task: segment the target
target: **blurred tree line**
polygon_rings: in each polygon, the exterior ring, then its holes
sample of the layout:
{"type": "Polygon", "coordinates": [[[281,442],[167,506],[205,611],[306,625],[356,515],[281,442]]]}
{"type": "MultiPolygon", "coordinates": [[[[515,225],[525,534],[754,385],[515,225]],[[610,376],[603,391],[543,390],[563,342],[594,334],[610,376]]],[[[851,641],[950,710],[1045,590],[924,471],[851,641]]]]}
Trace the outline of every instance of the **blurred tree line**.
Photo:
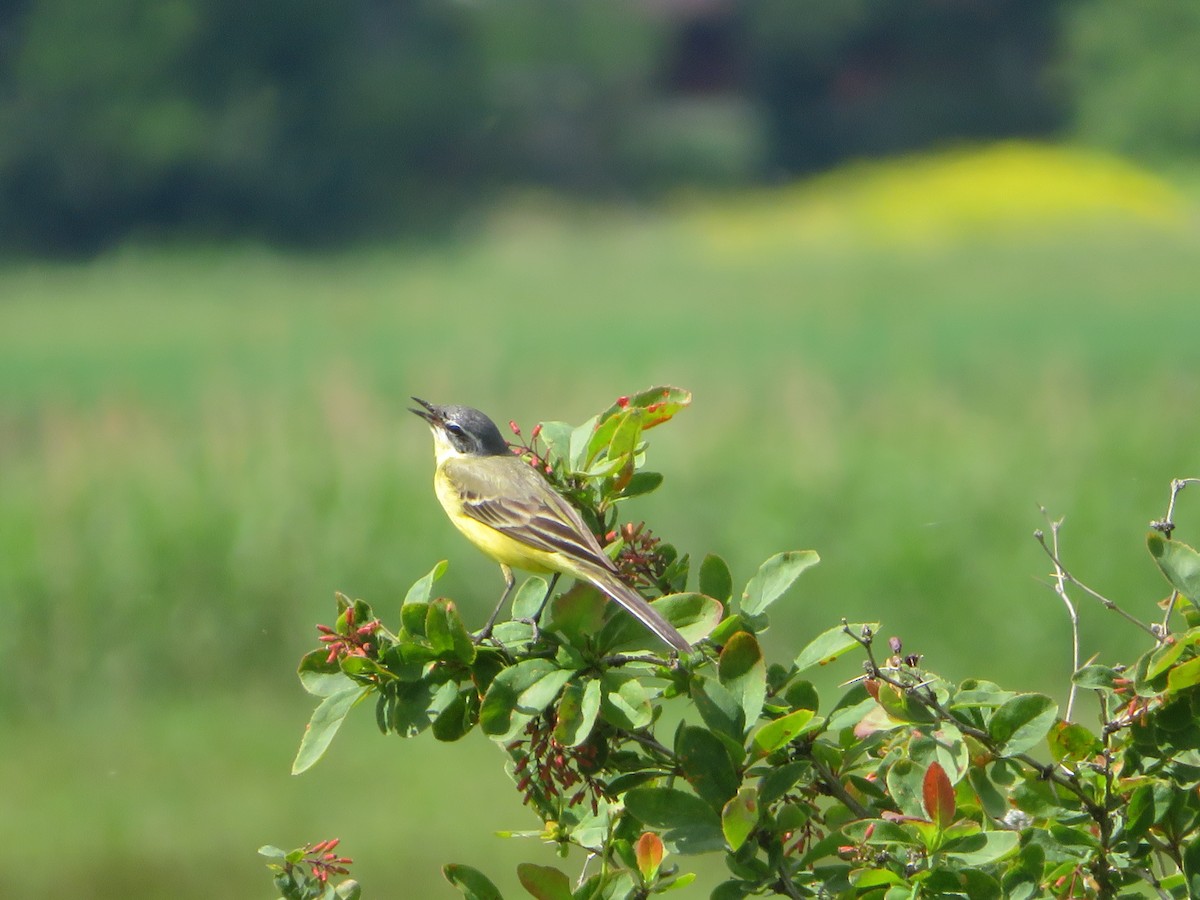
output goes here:
{"type": "Polygon", "coordinates": [[[911,150],[942,142],[1076,131],[1103,144],[1152,156],[1194,152],[1200,142],[1200,107],[1181,84],[1199,82],[1200,3],[1190,0],[761,0],[43,0],[6,0],[0,7],[0,247],[35,252],[89,252],[131,235],[253,235],[286,242],[316,243],[451,221],[490,192],[514,185],[541,185],[595,196],[642,198],[683,185],[725,186],[787,178],[850,158],[911,150]]]}

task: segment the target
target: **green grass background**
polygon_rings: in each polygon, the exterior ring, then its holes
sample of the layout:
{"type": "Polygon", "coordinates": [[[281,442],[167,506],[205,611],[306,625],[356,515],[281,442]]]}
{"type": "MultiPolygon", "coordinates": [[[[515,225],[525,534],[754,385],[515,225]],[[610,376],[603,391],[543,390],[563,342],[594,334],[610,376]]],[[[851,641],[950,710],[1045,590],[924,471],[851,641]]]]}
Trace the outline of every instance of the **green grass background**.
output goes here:
{"type": "MultiPolygon", "coordinates": [[[[294,677],[294,664],[332,614],[335,589],[367,599],[393,620],[407,586],[443,557],[452,561],[441,588],[479,623],[500,589],[500,576],[443,521],[429,486],[432,465],[427,429],[405,411],[409,395],[479,406],[501,421],[583,420],[621,395],[661,382],[692,389],[694,406],[651,436],[650,465],[668,476],[663,488],[627,510],[692,555],[723,554],[740,584],[774,551],[813,547],[824,559],[779,606],[766,646],[773,660],[788,661],[811,636],[841,620],[877,619],[948,678],[981,677],[1066,697],[1070,631],[1031,532],[1044,525],[1037,504],[1066,517],[1063,553],[1076,574],[1146,619],[1166,592],[1143,547],[1147,522],[1164,514],[1171,477],[1200,474],[1197,357],[1200,334],[1200,235],[1194,202],[1169,223],[1120,210],[1061,217],[1038,211],[996,227],[953,228],[932,237],[859,230],[786,241],[768,210],[686,205],[657,213],[563,209],[541,202],[518,202],[453,242],[311,257],[252,248],[136,247],[83,264],[7,263],[0,271],[0,631],[0,696],[0,844],[7,848],[6,896],[269,898],[272,885],[254,850],[339,835],[371,897],[450,897],[439,866],[453,860],[482,866],[515,896],[515,861],[554,859],[537,841],[507,842],[491,832],[536,826],[501,772],[501,754],[476,735],[455,746],[380,737],[364,711],[310,774],[286,774],[310,706],[294,677]],[[771,241],[744,231],[760,220],[771,241]]],[[[1085,652],[1127,661],[1144,645],[1138,633],[1079,594],[1085,652]]],[[[1197,541],[1198,502],[1185,491],[1177,517],[1182,540],[1197,541]]],[[[827,691],[859,670],[850,659],[821,676],[827,691]]]]}

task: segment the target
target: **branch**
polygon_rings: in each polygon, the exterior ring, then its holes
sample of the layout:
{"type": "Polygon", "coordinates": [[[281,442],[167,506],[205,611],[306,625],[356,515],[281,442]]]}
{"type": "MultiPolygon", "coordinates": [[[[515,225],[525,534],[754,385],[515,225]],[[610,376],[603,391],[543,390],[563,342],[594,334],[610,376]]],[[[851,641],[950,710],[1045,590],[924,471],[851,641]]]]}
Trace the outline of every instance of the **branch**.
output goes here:
{"type": "Polygon", "coordinates": [[[1040,529],[1034,532],[1034,536],[1056,567],[1059,577],[1075,585],[1085,592],[1099,601],[1108,609],[1117,613],[1128,621],[1154,638],[1156,642],[1160,642],[1163,638],[1155,629],[1141,621],[1124,610],[1113,601],[1088,586],[1073,576],[1065,567],[1055,552],[1046,542],[1044,533],[1040,529]]]}
{"type": "MultiPolygon", "coordinates": [[[[1079,659],[1080,655],[1079,622],[1077,611],[1066,590],[1066,573],[1056,561],[1055,566],[1055,592],[1067,608],[1071,624],[1072,642],[1072,675],[1080,669],[1079,659]]],[[[1059,552],[1059,533],[1064,519],[1051,520],[1044,506],[1039,508],[1050,527],[1053,552],[1053,558],[1057,559],[1059,552]]],[[[1070,723],[1077,692],[1077,687],[1072,678],[1064,720],[1070,723]]]]}
{"type": "Polygon", "coordinates": [[[826,763],[815,756],[809,756],[808,758],[821,778],[822,782],[829,791],[829,793],[854,813],[856,817],[861,819],[871,817],[870,811],[853,797],[846,789],[839,779],[826,763]]]}
{"type": "Polygon", "coordinates": [[[1148,883],[1161,900],[1172,900],[1172,896],[1162,887],[1161,883],[1149,870],[1140,868],[1132,868],[1130,871],[1148,883]]]}
{"type": "MultiPolygon", "coordinates": [[[[1176,500],[1180,492],[1189,484],[1200,483],[1200,478],[1176,479],[1171,481],[1171,491],[1167,510],[1163,519],[1151,522],[1150,527],[1161,532],[1169,540],[1175,528],[1173,516],[1176,500]]],[[[1161,627],[1161,634],[1165,636],[1168,632],[1170,619],[1179,597],[1179,592],[1173,589],[1168,602],[1167,607],[1161,627]]]]}

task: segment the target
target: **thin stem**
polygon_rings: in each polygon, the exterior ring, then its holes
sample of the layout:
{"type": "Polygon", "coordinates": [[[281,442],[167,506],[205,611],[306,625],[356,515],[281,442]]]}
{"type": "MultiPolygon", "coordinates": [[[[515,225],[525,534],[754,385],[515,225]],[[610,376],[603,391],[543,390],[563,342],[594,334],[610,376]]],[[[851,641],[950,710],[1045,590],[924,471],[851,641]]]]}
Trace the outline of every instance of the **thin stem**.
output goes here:
{"type": "Polygon", "coordinates": [[[785,870],[784,864],[781,860],[777,868],[780,876],[779,883],[786,895],[794,900],[801,900],[801,896],[798,892],[789,875],[785,870]]]}
{"type": "Polygon", "coordinates": [[[606,666],[617,667],[633,663],[643,663],[661,667],[667,667],[670,665],[669,661],[661,657],[648,654],[644,655],[636,655],[618,654],[602,658],[601,662],[606,666]]]}
{"type": "Polygon", "coordinates": [[[673,754],[671,750],[650,736],[636,731],[620,730],[618,733],[622,736],[632,740],[653,751],[668,760],[673,759],[673,754]]]}
{"type": "MultiPolygon", "coordinates": [[[[1151,528],[1158,530],[1169,540],[1175,528],[1173,519],[1174,509],[1178,495],[1188,484],[1200,483],[1200,478],[1172,479],[1171,489],[1167,511],[1162,520],[1150,522],[1151,528]]],[[[1180,595],[1177,590],[1173,590],[1169,599],[1161,627],[1161,632],[1164,636],[1168,633],[1170,618],[1180,595]]]]}
{"type": "Polygon", "coordinates": [[[831,795],[841,802],[859,818],[868,818],[870,814],[869,810],[855,799],[845,788],[834,772],[821,760],[812,755],[809,759],[831,795]]]}
{"type": "Polygon", "coordinates": [[[1131,871],[1147,883],[1155,892],[1161,900],[1172,900],[1172,896],[1162,887],[1161,883],[1149,870],[1141,868],[1132,868],[1131,871]]]}
{"type": "MultiPolygon", "coordinates": [[[[1055,565],[1055,592],[1067,608],[1071,624],[1072,644],[1072,675],[1080,669],[1080,652],[1079,621],[1077,611],[1066,590],[1066,574],[1056,560],[1055,565]]],[[[1050,527],[1053,553],[1052,558],[1057,559],[1059,555],[1059,533],[1064,519],[1051,520],[1045,508],[1040,508],[1050,527]]],[[[1064,719],[1070,723],[1078,687],[1072,679],[1064,719]]]]}
{"type": "Polygon", "coordinates": [[[1113,601],[1093,589],[1076,578],[1064,566],[1054,550],[1046,542],[1044,533],[1039,529],[1034,536],[1055,565],[1064,580],[1073,584],[1100,602],[1108,609],[1117,613],[1122,617],[1154,638],[1156,642],[1161,641],[1161,635],[1153,628],[1125,611],[1113,601]]]}

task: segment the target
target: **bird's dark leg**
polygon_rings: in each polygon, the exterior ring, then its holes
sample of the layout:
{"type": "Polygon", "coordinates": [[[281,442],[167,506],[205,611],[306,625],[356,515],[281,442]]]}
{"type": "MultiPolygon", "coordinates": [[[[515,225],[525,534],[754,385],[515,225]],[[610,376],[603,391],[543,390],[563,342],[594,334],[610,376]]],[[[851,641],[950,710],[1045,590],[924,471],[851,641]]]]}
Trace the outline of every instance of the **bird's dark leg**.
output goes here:
{"type": "Polygon", "coordinates": [[[550,580],[548,588],[537,610],[532,618],[533,625],[536,632],[542,614],[552,595],[557,582],[560,577],[560,573],[555,572],[550,580]]]}
{"type": "Polygon", "coordinates": [[[505,588],[495,608],[483,630],[476,635],[475,640],[479,642],[490,638],[496,621],[502,608],[513,590],[515,579],[511,568],[501,562],[500,566],[505,580],[505,588]]]}

